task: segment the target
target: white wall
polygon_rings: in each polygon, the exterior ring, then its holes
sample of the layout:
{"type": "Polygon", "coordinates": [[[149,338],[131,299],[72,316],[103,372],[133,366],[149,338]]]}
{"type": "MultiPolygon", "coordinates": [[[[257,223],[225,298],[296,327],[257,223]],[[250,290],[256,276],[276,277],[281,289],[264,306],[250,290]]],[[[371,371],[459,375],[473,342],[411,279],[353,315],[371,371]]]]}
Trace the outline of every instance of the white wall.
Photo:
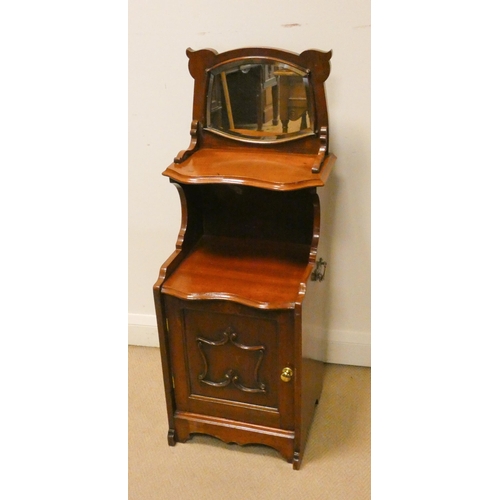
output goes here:
{"type": "Polygon", "coordinates": [[[129,344],[157,345],[152,289],[160,266],[174,248],[180,221],[180,207],[177,191],[161,174],[177,153],[188,146],[192,107],[193,81],[187,69],[186,48],[212,48],[220,52],[246,46],[268,46],[299,52],[311,48],[333,51],[330,76],[326,83],[327,100],[329,108],[330,148],[339,158],[326,188],[320,191],[322,207],[322,229],[319,254],[328,262],[326,279],[315,287],[320,297],[311,331],[319,337],[327,335],[327,350],[318,351],[317,356],[329,362],[370,366],[370,16],[370,0],[312,0],[308,2],[285,0],[213,0],[209,2],[198,0],[129,0],[129,344]]]}

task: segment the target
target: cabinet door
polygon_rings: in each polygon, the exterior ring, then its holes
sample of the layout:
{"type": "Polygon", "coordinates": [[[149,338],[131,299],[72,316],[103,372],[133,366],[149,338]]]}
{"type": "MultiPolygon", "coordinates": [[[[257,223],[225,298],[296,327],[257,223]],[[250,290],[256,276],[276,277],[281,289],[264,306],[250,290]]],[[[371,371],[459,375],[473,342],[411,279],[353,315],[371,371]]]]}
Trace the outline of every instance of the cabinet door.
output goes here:
{"type": "Polygon", "coordinates": [[[293,430],[294,414],[294,379],[288,383],[281,380],[282,369],[287,366],[293,369],[293,325],[294,313],[288,310],[263,310],[251,308],[227,301],[195,301],[183,300],[167,296],[167,307],[169,326],[168,341],[175,388],[175,410],[224,418],[289,430],[293,430]]]}

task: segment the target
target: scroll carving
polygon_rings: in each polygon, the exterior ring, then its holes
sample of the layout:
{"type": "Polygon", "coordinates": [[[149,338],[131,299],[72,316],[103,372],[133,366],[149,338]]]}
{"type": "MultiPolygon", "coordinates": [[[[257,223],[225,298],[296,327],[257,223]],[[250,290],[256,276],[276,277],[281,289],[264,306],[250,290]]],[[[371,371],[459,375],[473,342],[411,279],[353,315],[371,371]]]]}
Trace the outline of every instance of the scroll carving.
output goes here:
{"type": "Polygon", "coordinates": [[[312,173],[319,173],[323,164],[325,158],[328,150],[328,128],[324,126],[320,128],[320,133],[319,137],[320,141],[320,145],[316,159],[312,168],[312,173]]]}
{"type": "Polygon", "coordinates": [[[218,340],[211,340],[201,337],[197,337],[197,343],[204,365],[203,371],[198,377],[202,383],[215,387],[225,387],[231,384],[243,392],[254,393],[266,393],[267,390],[265,384],[259,381],[259,371],[265,350],[265,346],[248,346],[237,342],[237,333],[233,331],[229,326],[222,334],[222,338],[218,340]],[[225,345],[229,342],[237,348],[249,352],[253,352],[257,353],[257,359],[253,374],[254,380],[254,387],[247,387],[240,382],[240,376],[236,370],[232,368],[228,369],[224,375],[224,379],[217,381],[213,381],[206,378],[209,370],[208,361],[207,357],[202,346],[204,345],[217,347],[225,345]]]}
{"type": "Polygon", "coordinates": [[[190,134],[191,138],[190,144],[186,150],[180,151],[174,159],[174,163],[178,164],[184,161],[196,151],[199,147],[199,136],[200,126],[198,120],[193,120],[191,124],[190,134]]]}

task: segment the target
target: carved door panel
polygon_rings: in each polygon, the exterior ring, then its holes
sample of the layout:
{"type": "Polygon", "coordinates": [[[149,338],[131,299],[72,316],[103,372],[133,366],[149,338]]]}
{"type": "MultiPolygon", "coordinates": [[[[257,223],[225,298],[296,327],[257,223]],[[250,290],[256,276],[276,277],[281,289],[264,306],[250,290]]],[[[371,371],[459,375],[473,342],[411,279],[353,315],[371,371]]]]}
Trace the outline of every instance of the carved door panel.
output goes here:
{"type": "Polygon", "coordinates": [[[171,359],[175,390],[176,410],[208,415],[289,430],[293,430],[293,382],[283,382],[280,377],[283,367],[292,365],[293,355],[293,311],[264,311],[225,301],[186,301],[168,297],[167,301],[170,353],[177,353],[171,359]]]}

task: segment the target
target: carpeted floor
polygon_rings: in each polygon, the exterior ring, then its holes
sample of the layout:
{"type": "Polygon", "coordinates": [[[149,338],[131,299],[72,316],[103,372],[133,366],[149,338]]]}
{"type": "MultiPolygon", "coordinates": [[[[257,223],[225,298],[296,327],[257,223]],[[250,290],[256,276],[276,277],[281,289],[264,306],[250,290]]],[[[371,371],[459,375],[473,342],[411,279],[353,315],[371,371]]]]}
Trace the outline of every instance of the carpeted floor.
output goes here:
{"type": "Polygon", "coordinates": [[[213,437],[197,435],[186,443],[177,443],[174,448],[167,445],[167,423],[159,349],[129,346],[129,500],[251,500],[255,499],[294,500],[334,499],[339,500],[366,500],[370,498],[370,394],[371,368],[327,364],[323,393],[311,428],[301,468],[298,472],[273,449],[257,445],[241,446],[224,443],[213,437]]]}

